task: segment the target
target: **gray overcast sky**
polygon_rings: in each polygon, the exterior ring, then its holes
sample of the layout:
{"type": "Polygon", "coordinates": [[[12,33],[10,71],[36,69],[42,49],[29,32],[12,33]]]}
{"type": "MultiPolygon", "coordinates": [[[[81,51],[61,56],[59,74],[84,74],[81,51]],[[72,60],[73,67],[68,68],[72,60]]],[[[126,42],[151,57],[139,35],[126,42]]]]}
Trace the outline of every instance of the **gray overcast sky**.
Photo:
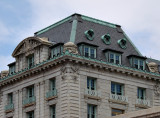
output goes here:
{"type": "Polygon", "coordinates": [[[0,70],[8,69],[7,64],[12,62],[15,60],[10,56],[20,41],[30,36],[33,36],[34,32],[35,32],[52,24],[74,13],[78,13],[81,14],[102,20],[116,24],[122,25],[122,28],[130,38],[142,54],[142,55],[153,58],[159,60],[160,58],[159,52],[160,48],[160,40],[159,42],[160,34],[160,14],[159,16],[160,8],[160,0],[78,0],[20,0],[1,0],[0,3],[0,70]]]}

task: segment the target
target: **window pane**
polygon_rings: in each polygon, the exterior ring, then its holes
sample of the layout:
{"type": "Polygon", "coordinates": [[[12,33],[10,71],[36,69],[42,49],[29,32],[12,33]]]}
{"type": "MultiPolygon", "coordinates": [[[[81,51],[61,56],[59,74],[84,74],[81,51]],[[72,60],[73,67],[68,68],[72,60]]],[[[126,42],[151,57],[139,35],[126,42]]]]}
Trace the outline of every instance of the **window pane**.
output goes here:
{"type": "Polygon", "coordinates": [[[138,68],[138,60],[136,59],[134,59],[134,66],[137,70],[138,68]]]}
{"type": "Polygon", "coordinates": [[[117,84],[116,86],[117,90],[117,95],[122,95],[122,89],[121,85],[117,84]]]}
{"type": "Polygon", "coordinates": [[[140,62],[140,69],[143,70],[143,61],[142,60],[138,61],[140,62]]]}
{"type": "Polygon", "coordinates": [[[125,113],[124,112],[124,110],[116,109],[112,109],[112,116],[116,116],[117,115],[125,113]]]}
{"type": "Polygon", "coordinates": [[[115,94],[115,84],[113,83],[111,83],[111,93],[114,94],[115,94]]]}
{"type": "Polygon", "coordinates": [[[88,111],[87,109],[88,113],[86,114],[88,114],[88,118],[96,118],[96,106],[92,105],[88,105],[88,111]]]}
{"type": "Polygon", "coordinates": [[[119,55],[116,55],[116,64],[120,64],[119,57],[119,55]]]}
{"type": "Polygon", "coordinates": [[[95,57],[95,53],[94,49],[91,48],[90,51],[90,55],[91,53],[90,58],[94,59],[93,58],[95,57]]]}
{"type": "Polygon", "coordinates": [[[87,89],[95,90],[96,88],[95,89],[96,84],[96,80],[93,78],[87,78],[87,89]]]}
{"type": "Polygon", "coordinates": [[[110,63],[114,63],[114,54],[111,53],[110,56],[110,63]]]}
{"type": "Polygon", "coordinates": [[[140,99],[145,99],[146,95],[145,97],[145,89],[143,88],[138,88],[138,96],[136,96],[140,99]]]}
{"type": "Polygon", "coordinates": [[[85,57],[89,57],[89,48],[85,47],[85,57]]]}

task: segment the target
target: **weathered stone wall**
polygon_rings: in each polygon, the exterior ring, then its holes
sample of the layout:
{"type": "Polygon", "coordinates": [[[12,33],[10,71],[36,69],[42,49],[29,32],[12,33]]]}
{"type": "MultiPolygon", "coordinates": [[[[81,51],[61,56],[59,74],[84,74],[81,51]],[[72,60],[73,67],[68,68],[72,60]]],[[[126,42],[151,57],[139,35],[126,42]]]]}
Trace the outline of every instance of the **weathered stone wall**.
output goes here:
{"type": "Polygon", "coordinates": [[[64,64],[60,66],[55,66],[48,70],[29,77],[23,80],[16,83],[4,86],[1,90],[1,98],[2,102],[0,104],[0,118],[6,118],[6,116],[12,116],[15,118],[26,118],[26,112],[34,110],[35,116],[37,118],[49,118],[50,114],[50,109],[49,111],[50,106],[56,104],[56,118],[87,118],[87,104],[92,104],[97,106],[97,118],[106,118],[111,116],[111,109],[114,108],[121,109],[125,110],[125,113],[133,111],[144,108],[135,107],[137,95],[137,87],[146,88],[146,92],[147,97],[151,102],[151,106],[160,105],[158,101],[158,96],[154,97],[153,87],[156,83],[154,81],[143,79],[139,77],[135,77],[130,75],[124,74],[119,73],[111,71],[105,71],[102,69],[92,68],[85,66],[68,64],[64,64]],[[124,95],[128,97],[128,104],[117,103],[109,101],[110,97],[111,89],[111,81],[124,84],[124,95]],[[85,97],[85,90],[87,87],[87,76],[97,78],[97,90],[101,92],[101,98],[91,98],[85,97]],[[34,85],[34,89],[36,98],[36,104],[29,107],[24,108],[22,104],[22,100],[24,100],[26,95],[26,87],[31,86],[29,85],[34,85]],[[51,100],[46,100],[46,93],[49,89],[49,79],[51,79],[55,77],[56,81],[57,97],[51,100]],[[7,94],[13,92],[14,111],[6,114],[4,108],[7,103],[7,94]]]}

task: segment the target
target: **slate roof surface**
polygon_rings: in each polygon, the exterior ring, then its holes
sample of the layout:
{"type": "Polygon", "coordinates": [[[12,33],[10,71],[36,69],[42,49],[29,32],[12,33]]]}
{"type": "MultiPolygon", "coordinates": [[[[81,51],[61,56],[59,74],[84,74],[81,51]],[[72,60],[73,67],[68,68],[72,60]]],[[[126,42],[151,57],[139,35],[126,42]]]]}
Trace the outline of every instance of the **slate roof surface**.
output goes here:
{"type": "Polygon", "coordinates": [[[106,58],[103,50],[105,50],[109,49],[117,51],[122,52],[122,65],[130,67],[129,60],[127,57],[127,56],[132,55],[142,56],[136,48],[132,43],[128,37],[126,36],[124,31],[122,30],[120,25],[113,24],[102,21],[88,17],[78,14],[74,14],[70,16],[72,18],[60,24],[55,27],[49,29],[48,27],[47,31],[45,28],[44,30],[41,34],[35,33],[35,36],[40,37],[48,37],[50,42],[51,41],[57,43],[65,43],[70,41],[70,38],[72,27],[73,22],[72,22],[75,18],[77,21],[77,26],[76,31],[75,42],[74,42],[76,45],[83,42],[97,46],[97,59],[100,60],[106,61],[106,58]],[[106,45],[101,39],[101,36],[108,33],[109,34],[110,34],[111,39],[111,43],[110,45],[106,45]],[[90,29],[91,29],[94,31],[94,37],[93,41],[88,40],[85,35],[84,32],[90,29]],[[125,49],[123,49],[118,45],[117,40],[124,38],[127,40],[127,48],[125,49]],[[83,19],[83,17],[87,19],[87,18],[91,20],[87,20],[83,19]],[[97,22],[103,22],[101,23],[95,23],[97,22]],[[111,26],[113,25],[114,27],[111,26]],[[93,19],[93,23],[92,21],[93,19]]]}

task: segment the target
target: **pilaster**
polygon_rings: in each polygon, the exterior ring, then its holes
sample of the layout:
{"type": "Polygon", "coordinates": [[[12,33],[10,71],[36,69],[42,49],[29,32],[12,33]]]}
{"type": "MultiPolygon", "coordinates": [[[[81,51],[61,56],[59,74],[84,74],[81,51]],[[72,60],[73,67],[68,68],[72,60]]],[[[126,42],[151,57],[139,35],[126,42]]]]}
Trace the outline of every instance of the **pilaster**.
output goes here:
{"type": "Polygon", "coordinates": [[[80,95],[79,84],[80,80],[79,82],[79,77],[77,71],[79,71],[75,68],[69,65],[65,66],[67,67],[62,68],[62,74],[61,78],[62,76],[61,89],[61,113],[62,111],[61,116],[63,118],[70,118],[74,117],[75,118],[79,118],[80,116],[79,112],[80,108],[80,95]]]}
{"type": "Polygon", "coordinates": [[[39,92],[40,87],[40,83],[36,83],[34,87],[35,88],[34,92],[35,90],[36,102],[36,108],[34,114],[35,114],[35,118],[40,118],[40,90],[39,92]]]}
{"type": "Polygon", "coordinates": [[[45,82],[43,81],[41,82],[40,83],[40,100],[39,98],[40,102],[40,117],[44,118],[44,108],[45,104],[44,106],[45,102],[45,89],[44,91],[45,82]]]}

